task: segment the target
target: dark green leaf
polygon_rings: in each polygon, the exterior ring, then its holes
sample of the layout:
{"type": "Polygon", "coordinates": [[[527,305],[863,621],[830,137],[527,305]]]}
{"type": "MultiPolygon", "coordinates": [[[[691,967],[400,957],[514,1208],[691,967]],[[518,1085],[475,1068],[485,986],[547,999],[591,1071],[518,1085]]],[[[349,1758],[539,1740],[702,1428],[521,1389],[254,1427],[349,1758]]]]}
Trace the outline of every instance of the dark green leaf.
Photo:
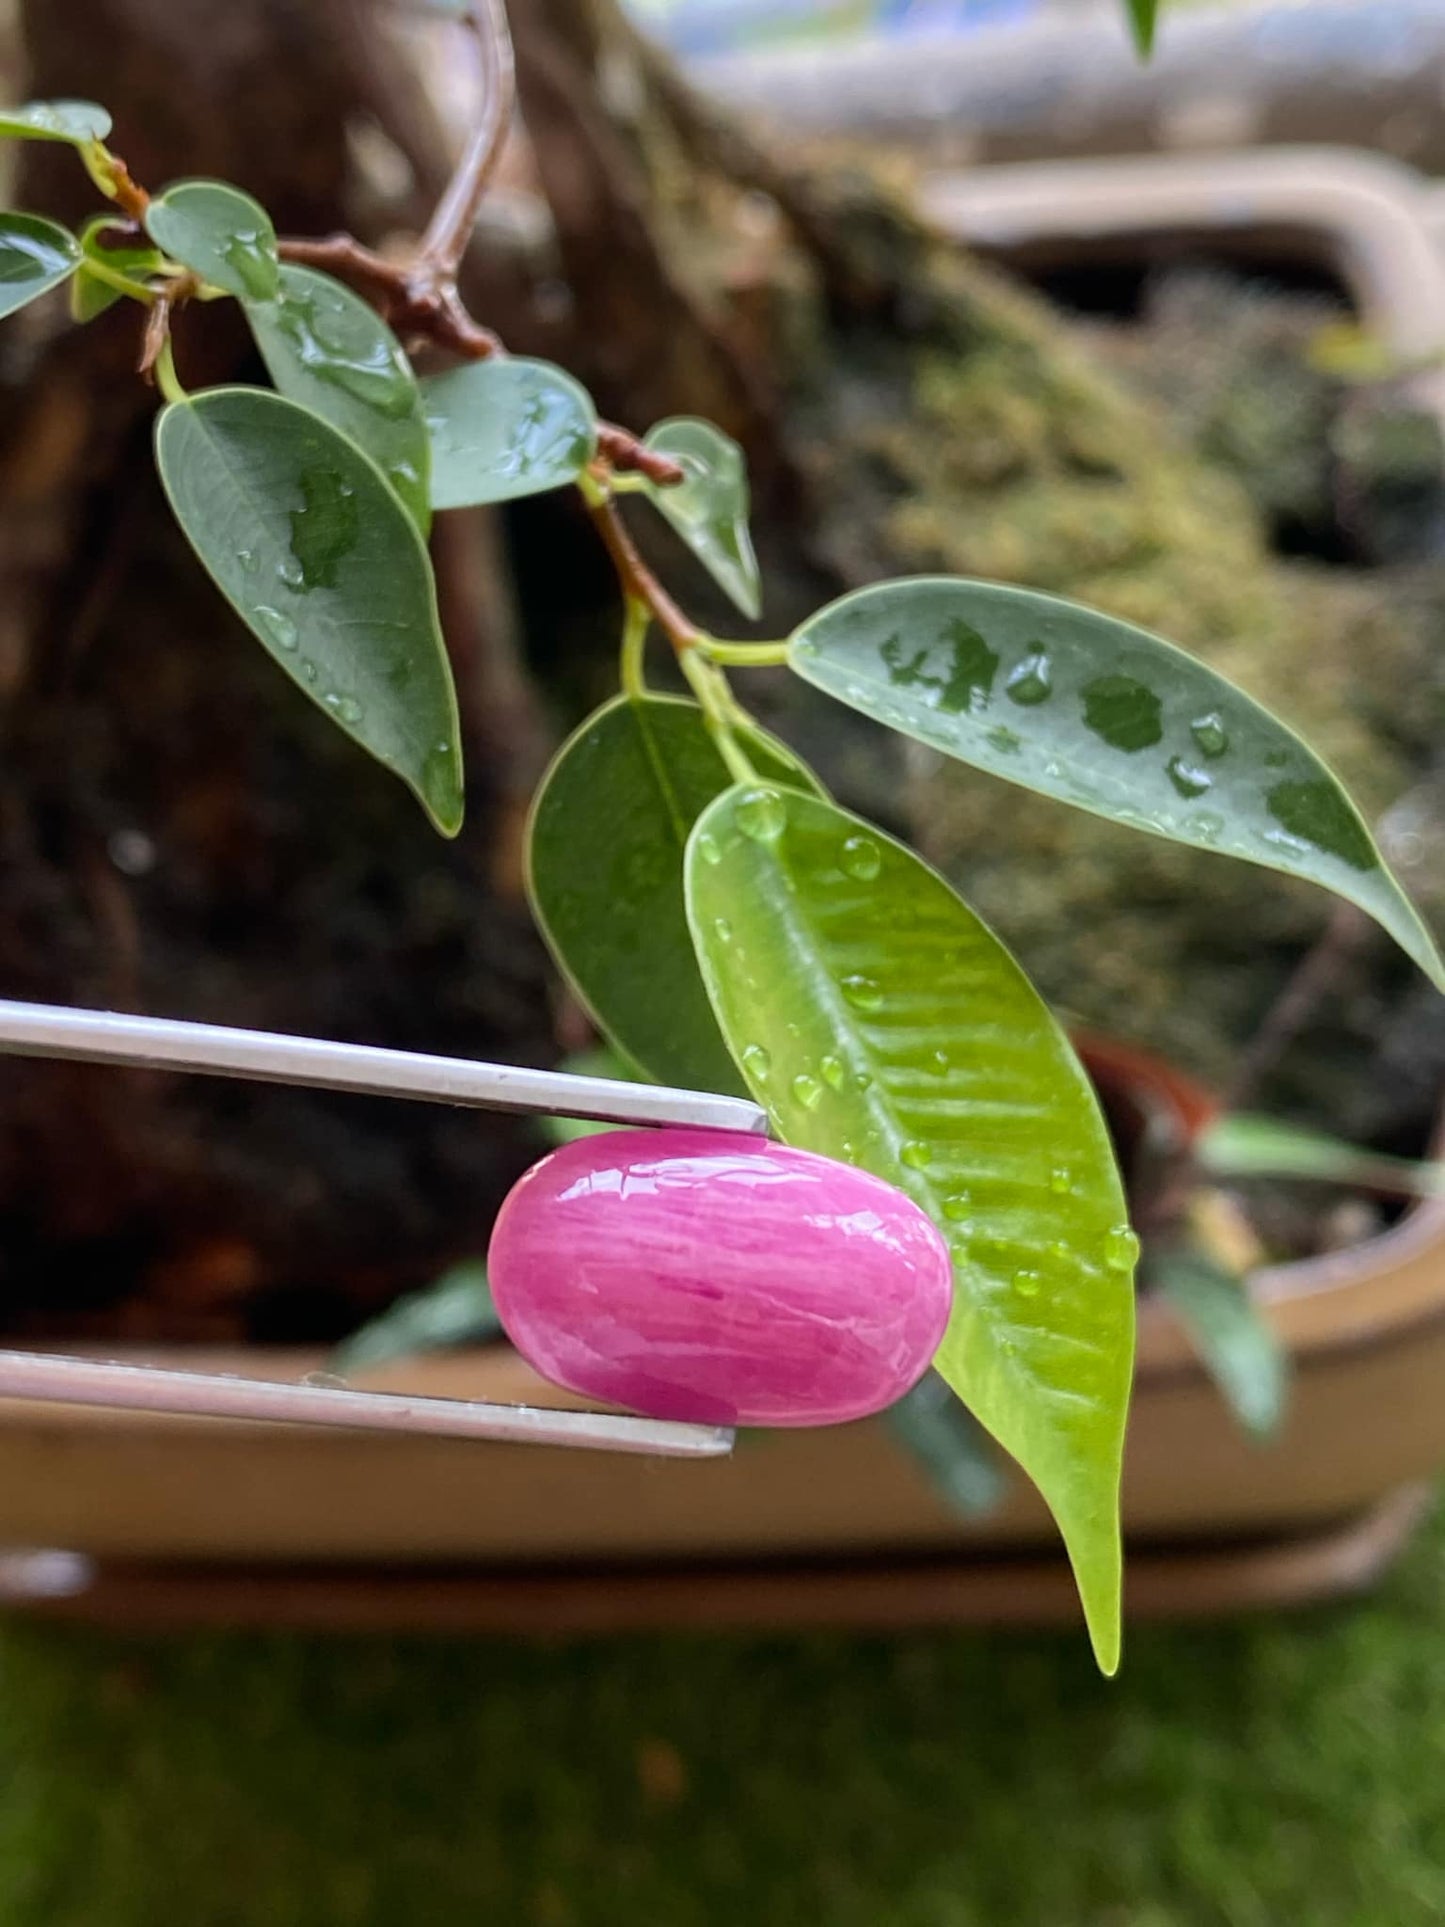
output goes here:
{"type": "Polygon", "coordinates": [[[1120,1559],[1117,1487],[1132,1363],[1134,1239],[1103,1119],[1091,1087],[1062,1032],[1012,957],[942,879],[902,845],[824,800],[783,789],[735,786],[699,816],[686,856],[687,909],[703,975],[724,1036],[784,1141],[860,1165],[902,1188],[930,1214],[955,1252],[955,1307],[935,1368],[1032,1477],[1055,1513],[1072,1559],[1100,1664],[1111,1672],[1118,1658],[1120,1559]]]}
{"type": "Polygon", "coordinates": [[[1235,1114],[1220,1118],[1199,1137],[1195,1151],[1204,1168],[1220,1176],[1267,1176],[1325,1181],[1416,1197],[1445,1196],[1445,1163],[1408,1159],[1376,1152],[1266,1116],[1235,1114]]]}
{"type": "Polygon", "coordinates": [[[991,1439],[945,1381],[932,1370],[886,1414],[890,1429],[924,1468],[933,1486],[951,1506],[966,1517],[984,1517],[998,1509],[1008,1484],[991,1439]]]}
{"type": "Polygon", "coordinates": [[[176,183],[151,200],[144,217],[147,230],[160,247],[211,285],[241,299],[266,301],[277,296],[279,268],[274,230],[268,214],[252,198],[224,182],[195,180],[176,183]]]}
{"type": "Polygon", "coordinates": [[[876,585],[831,604],[803,625],[791,642],[789,660],[798,674],[846,703],[976,767],[1117,821],[1192,845],[1229,854],[1322,884],[1371,914],[1436,983],[1445,988],[1445,965],[1342,786],[1315,754],[1278,720],[1202,662],[1131,625],[1054,597],[956,578],[921,578],[876,585]]]}
{"type": "Polygon", "coordinates": [[[364,300],[334,279],[307,266],[281,265],[277,300],[245,302],[245,312],[267,368],[279,392],[313,410],[358,444],[378,464],[425,534],[430,523],[430,448],[418,384],[407,359],[391,330],[364,300]]]}
{"type": "Polygon", "coordinates": [[[322,419],[283,397],[255,388],[214,389],[165,408],[156,427],[156,450],[162,481],[181,526],[219,588],[289,676],[352,737],[411,786],[442,833],[455,834],[463,817],[462,762],[455,694],[438,623],[430,564],[416,525],[372,461],[322,419]]]}
{"type": "Polygon", "coordinates": [[[1288,1363],[1280,1344],[1241,1281],[1199,1255],[1180,1252],[1151,1262],[1150,1280],[1170,1302],[1190,1332],[1200,1356],[1233,1411],[1247,1429],[1259,1437],[1267,1436],[1277,1428],[1284,1409],[1288,1363]]]}
{"type": "Polygon", "coordinates": [[[1146,59],[1153,51],[1161,0],[1125,0],[1131,32],[1137,52],[1146,59]]]}
{"type": "MultiPolygon", "coordinates": [[[[657,1082],[724,1092],[742,1088],[699,979],[683,903],[682,868],[686,838],[699,812],[728,785],[729,777],[696,704],[670,696],[618,697],[588,718],[561,749],[538,789],[529,826],[529,889],[536,918],[553,954],[598,1024],[626,1056],[657,1082]]],[[[776,780],[808,788],[814,781],[782,744],[749,731],[745,746],[763,771],[776,780]]]]}
{"type": "Polygon", "coordinates": [[[761,583],[748,525],[749,496],[746,466],[742,451],[736,443],[706,420],[678,417],[657,424],[647,436],[645,446],[676,461],[685,470],[685,480],[670,487],[648,483],[645,489],[656,506],[730,599],[751,620],[760,614],[761,583]]]}
{"type": "Polygon", "coordinates": [[[111,130],[111,116],[104,108],[91,102],[76,99],[28,103],[22,106],[0,110],[0,137],[8,137],[60,141],[79,146],[106,139],[111,130]]]}
{"type": "Polygon", "coordinates": [[[8,211],[0,212],[0,317],[7,316],[65,281],[76,270],[81,258],[78,243],[68,231],[54,223],[35,216],[8,211]]]}
{"type": "Polygon", "coordinates": [[[498,502],[551,490],[575,480],[596,452],[596,411],[588,394],[570,375],[546,362],[501,356],[462,366],[422,383],[423,408],[432,444],[432,506],[438,510],[498,502]]]}
{"type": "Polygon", "coordinates": [[[87,223],[79,238],[83,258],[71,286],[70,295],[72,315],[80,322],[92,320],[122,298],[119,290],[90,270],[87,264],[94,259],[114,270],[143,282],[161,263],[163,256],[155,246],[125,242],[115,246],[105,246],[105,235],[122,229],[115,217],[99,216],[87,223]]]}
{"type": "Polygon", "coordinates": [[[389,1309],[359,1329],[332,1352],[329,1369],[343,1377],[390,1362],[435,1351],[491,1342],[502,1330],[493,1305],[485,1268],[479,1261],[458,1265],[429,1288],[402,1297],[389,1309]]]}

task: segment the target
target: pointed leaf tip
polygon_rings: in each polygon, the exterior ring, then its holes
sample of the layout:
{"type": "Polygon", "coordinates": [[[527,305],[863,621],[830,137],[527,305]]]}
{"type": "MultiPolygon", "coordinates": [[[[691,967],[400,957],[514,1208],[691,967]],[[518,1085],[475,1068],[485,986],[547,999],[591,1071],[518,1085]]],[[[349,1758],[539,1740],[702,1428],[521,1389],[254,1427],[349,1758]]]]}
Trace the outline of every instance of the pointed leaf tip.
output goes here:
{"type": "Polygon", "coordinates": [[[733,603],[748,619],[757,620],[761,605],[761,581],[749,527],[749,492],[745,458],[738,444],[707,420],[680,416],[657,424],[644,439],[647,449],[672,459],[685,471],[682,482],[670,485],[645,483],[645,493],[733,603]]]}

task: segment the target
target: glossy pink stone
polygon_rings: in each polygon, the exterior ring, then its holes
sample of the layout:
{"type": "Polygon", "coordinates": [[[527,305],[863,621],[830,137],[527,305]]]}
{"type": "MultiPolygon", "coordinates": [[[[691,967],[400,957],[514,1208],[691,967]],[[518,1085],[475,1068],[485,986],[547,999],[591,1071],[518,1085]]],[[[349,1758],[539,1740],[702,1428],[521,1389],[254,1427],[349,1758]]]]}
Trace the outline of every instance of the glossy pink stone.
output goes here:
{"type": "Polygon", "coordinates": [[[921,1377],[942,1338],[952,1299],[948,1248],[927,1216],[897,1189],[868,1174],[813,1154],[721,1131],[660,1129],[610,1132],[577,1140],[540,1161],[515,1186],[500,1211],[489,1252],[489,1276],[497,1311],[514,1346],[544,1377],[575,1392],[662,1418],[769,1426],[823,1425],[862,1417],[894,1402],[921,1377]]]}

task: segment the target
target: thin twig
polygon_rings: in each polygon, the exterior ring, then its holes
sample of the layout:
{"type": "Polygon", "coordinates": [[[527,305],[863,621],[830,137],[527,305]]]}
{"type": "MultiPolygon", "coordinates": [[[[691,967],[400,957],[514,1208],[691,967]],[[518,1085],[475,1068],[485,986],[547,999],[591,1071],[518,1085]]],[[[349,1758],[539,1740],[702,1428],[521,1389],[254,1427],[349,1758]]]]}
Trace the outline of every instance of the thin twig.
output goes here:
{"type": "Polygon", "coordinates": [[[645,604],[680,656],[694,648],[699,631],[641,557],[624,524],[614,500],[599,481],[591,478],[582,491],[590,514],[613,563],[626,599],[645,604]]]}
{"type": "Polygon", "coordinates": [[[479,208],[502,152],[511,123],[515,101],[515,62],[503,0],[473,0],[469,17],[482,54],[482,112],[457,167],[428,224],[414,268],[435,275],[437,284],[455,286],[456,276],[476,224],[479,208]]]}

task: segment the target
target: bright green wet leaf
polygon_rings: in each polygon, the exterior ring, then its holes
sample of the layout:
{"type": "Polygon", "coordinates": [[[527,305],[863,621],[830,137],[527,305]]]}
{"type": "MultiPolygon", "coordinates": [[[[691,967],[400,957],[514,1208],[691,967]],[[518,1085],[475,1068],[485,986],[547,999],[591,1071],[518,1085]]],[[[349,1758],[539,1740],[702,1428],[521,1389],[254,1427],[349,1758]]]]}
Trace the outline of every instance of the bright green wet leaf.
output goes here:
{"type": "Polygon", "coordinates": [[[163,259],[160,251],[152,245],[125,240],[115,246],[106,246],[105,234],[123,231],[115,217],[99,216],[88,222],[79,237],[82,259],[70,289],[71,310],[75,319],[84,322],[91,320],[122,298],[121,291],[90,269],[89,263],[97,261],[109,268],[142,282],[158,267],[163,259]]]}
{"type": "Polygon", "coordinates": [[[22,106],[0,110],[0,137],[6,137],[60,141],[79,146],[105,140],[111,130],[112,120],[108,112],[96,103],[80,100],[55,100],[29,103],[22,106]]]}
{"type": "Polygon", "coordinates": [[[274,229],[266,211],[248,195],[225,183],[201,179],[176,183],[150,201],[144,220],[152,239],[170,255],[211,285],[242,300],[271,300],[277,295],[279,270],[274,229]]]}
{"type": "Polygon", "coordinates": [[[378,464],[425,534],[430,524],[430,447],[418,384],[407,359],[390,328],[363,299],[334,279],[308,267],[282,264],[277,300],[243,304],[266,367],[279,392],[315,411],[359,445],[378,464]]]}
{"type": "Polygon", "coordinates": [[[784,1141],[862,1166],[905,1190],[931,1215],[955,1253],[955,1306],[935,1368],[1036,1482],[1056,1516],[1071,1556],[1100,1665],[1112,1672],[1118,1659],[1120,1564],[1118,1484],[1132,1362],[1135,1243],[1104,1123],[1090,1084],[1057,1024],[1009,953],[941,878],[904,846],[825,800],[779,789],[733,787],[698,817],[686,856],[687,909],[702,972],[724,1035],[784,1141]]]}
{"type": "Polygon", "coordinates": [[[498,356],[462,366],[422,382],[423,409],[431,437],[432,459],[431,500],[436,510],[499,502],[551,490],[575,481],[596,452],[597,410],[586,392],[570,375],[544,361],[498,356]]]}
{"type": "Polygon", "coordinates": [[[1445,1163],[1403,1158],[1374,1151],[1273,1118],[1242,1113],[1219,1117],[1198,1139],[1194,1150],[1203,1167],[1216,1175],[1237,1177],[1266,1176],[1330,1182],[1418,1197],[1445,1196],[1445,1163]]]}
{"type": "Polygon", "coordinates": [[[1161,0],[1124,0],[1132,36],[1137,52],[1146,58],[1153,52],[1161,0]]]}
{"type": "Polygon", "coordinates": [[[966,763],[1122,823],[1309,879],[1352,901],[1376,919],[1435,982],[1445,988],[1445,965],[1344,789],[1320,759],[1282,723],[1205,664],[1141,629],[1069,602],[1024,590],[955,578],[931,577],[885,583],[853,593],[819,612],[796,631],[788,659],[799,675],[848,704],[966,763]]]}
{"type": "Polygon", "coordinates": [[[438,621],[430,564],[417,527],[372,461],[324,420],[283,397],[253,387],[209,390],[163,410],[155,434],[161,481],[182,528],[214,581],[283,669],[342,729],[410,785],[442,833],[453,835],[463,819],[462,762],[456,701],[438,621]]]}
{"type": "Polygon", "coordinates": [[[0,212],[0,317],[7,316],[65,281],[76,270],[81,258],[79,246],[73,235],[59,225],[36,216],[7,211],[0,212]]]}
{"type": "MultiPolygon", "coordinates": [[[[661,1083],[725,1092],[741,1090],[741,1079],[717,1029],[695,961],[683,900],[683,851],[694,820],[731,780],[695,704],[672,696],[618,697],[591,715],[560,750],[538,789],[529,826],[529,890],[536,919],[557,961],[605,1034],[649,1077],[661,1083]]],[[[775,780],[811,788],[813,778],[780,742],[749,731],[743,739],[758,768],[775,780]]]]}
{"type": "Polygon", "coordinates": [[[502,1333],[484,1267],[478,1260],[458,1265],[429,1287],[406,1295],[334,1348],[329,1361],[331,1371],[344,1376],[393,1361],[465,1345],[487,1344],[502,1333]]]}
{"type": "Polygon", "coordinates": [[[1255,1435],[1263,1438],[1276,1430],[1284,1410],[1287,1385],[1287,1360],[1276,1337],[1241,1281],[1197,1254],[1179,1252],[1154,1260],[1149,1271],[1152,1284],[1168,1299],[1187,1328],[1203,1363],[1240,1422],[1255,1435]]]}
{"type": "Polygon", "coordinates": [[[759,617],[761,602],[760,576],[749,530],[749,493],[745,459],[737,443],[706,420],[679,416],[657,424],[645,438],[645,446],[676,461],[685,471],[685,480],[670,486],[646,484],[646,493],[733,603],[751,620],[759,617]]]}

